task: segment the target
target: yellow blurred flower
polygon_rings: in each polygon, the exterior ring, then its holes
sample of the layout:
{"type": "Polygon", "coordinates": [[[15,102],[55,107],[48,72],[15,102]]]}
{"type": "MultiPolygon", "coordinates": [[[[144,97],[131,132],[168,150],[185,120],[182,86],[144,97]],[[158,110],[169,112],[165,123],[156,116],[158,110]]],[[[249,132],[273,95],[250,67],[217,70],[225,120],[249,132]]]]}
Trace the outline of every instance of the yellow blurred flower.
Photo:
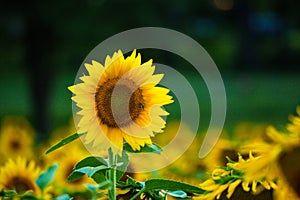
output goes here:
{"type": "Polygon", "coordinates": [[[262,124],[247,122],[242,122],[237,125],[236,126],[233,131],[233,138],[243,143],[251,141],[255,141],[262,140],[265,134],[266,129],[267,125],[266,124],[262,124]]]}
{"type": "Polygon", "coordinates": [[[227,160],[226,156],[227,157],[228,157],[232,160],[237,161],[238,159],[238,151],[240,144],[238,141],[231,140],[226,138],[220,138],[215,145],[209,154],[203,159],[203,163],[206,168],[208,171],[212,171],[216,166],[222,167],[226,166],[227,160]]]}
{"type": "Polygon", "coordinates": [[[76,164],[84,158],[89,156],[88,152],[85,151],[77,146],[66,146],[65,148],[58,150],[58,151],[60,155],[56,160],[54,157],[50,158],[53,163],[57,163],[59,167],[58,168],[56,175],[54,179],[54,186],[55,192],[59,194],[65,192],[72,192],[70,193],[86,191],[84,184],[94,184],[93,180],[85,175],[79,179],[75,181],[69,181],[67,180],[68,176],[72,173],[76,164]]]}
{"type": "Polygon", "coordinates": [[[19,157],[15,160],[9,159],[5,164],[0,170],[0,185],[1,189],[10,190],[15,190],[18,194],[22,194],[26,192],[31,192],[38,197],[42,196],[41,195],[41,191],[37,185],[36,180],[39,175],[40,171],[41,171],[39,167],[37,167],[34,161],[29,161],[29,163],[26,159],[19,157]]]}
{"type": "MultiPolygon", "coordinates": [[[[161,147],[163,147],[170,143],[176,136],[177,133],[180,125],[184,126],[184,128],[185,130],[191,132],[187,129],[186,125],[182,125],[180,121],[176,120],[172,120],[174,121],[169,121],[168,124],[164,130],[164,134],[159,134],[155,137],[153,138],[153,142],[154,142],[160,146],[161,147]]],[[[189,134],[188,132],[187,134],[189,134]]]]}
{"type": "Polygon", "coordinates": [[[4,161],[8,158],[15,158],[18,156],[20,156],[28,158],[32,158],[33,154],[33,147],[34,135],[33,130],[29,123],[25,118],[21,117],[7,117],[3,119],[1,128],[0,133],[0,151],[2,155],[1,158],[1,162],[6,162],[4,161]]]}
{"type": "Polygon", "coordinates": [[[164,76],[160,74],[153,75],[155,68],[152,64],[152,60],[142,64],[140,54],[136,55],[136,50],[129,57],[125,58],[120,50],[113,54],[112,58],[107,55],[104,66],[93,60],[92,64],[84,63],[89,75],[85,75],[80,78],[82,82],[68,88],[74,93],[72,99],[81,110],[77,114],[81,117],[77,128],[79,133],[87,133],[84,137],[87,144],[92,143],[93,147],[102,150],[106,150],[111,147],[114,153],[121,153],[123,146],[123,139],[131,146],[133,150],[138,150],[146,144],[151,144],[152,142],[150,137],[154,136],[154,132],[160,132],[165,126],[165,122],[161,117],[169,114],[160,107],[173,102],[172,97],[168,95],[169,89],[156,86],[164,76]]]}

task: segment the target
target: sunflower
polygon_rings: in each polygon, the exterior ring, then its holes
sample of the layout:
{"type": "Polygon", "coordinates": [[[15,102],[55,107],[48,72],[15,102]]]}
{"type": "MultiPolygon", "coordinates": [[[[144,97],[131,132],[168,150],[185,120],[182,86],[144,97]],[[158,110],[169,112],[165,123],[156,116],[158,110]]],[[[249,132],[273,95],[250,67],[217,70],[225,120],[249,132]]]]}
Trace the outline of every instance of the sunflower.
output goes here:
{"type": "Polygon", "coordinates": [[[3,154],[2,159],[5,158],[5,159],[1,161],[4,162],[7,158],[20,156],[28,158],[31,158],[33,154],[33,130],[29,123],[22,117],[7,117],[2,121],[2,125],[0,133],[0,152],[3,154]]]}
{"type": "Polygon", "coordinates": [[[238,141],[230,140],[226,138],[220,138],[217,142],[212,150],[203,160],[203,164],[209,171],[213,170],[216,166],[220,166],[222,167],[226,166],[227,160],[226,156],[227,157],[228,157],[232,160],[238,161],[238,149],[240,145],[238,141]]]}
{"type": "MultiPolygon", "coordinates": [[[[291,199],[296,200],[300,199],[300,181],[299,165],[300,149],[300,136],[298,131],[299,125],[299,117],[293,117],[295,116],[289,118],[292,123],[287,125],[287,131],[279,131],[272,126],[267,127],[264,140],[260,140],[248,145],[243,145],[242,150],[250,150],[249,157],[245,160],[240,154],[237,162],[230,160],[225,168],[219,168],[213,172],[212,177],[200,185],[201,188],[207,191],[207,193],[198,196],[197,199],[207,199],[205,200],[214,199],[267,199],[276,200],[291,199]],[[252,155],[251,151],[255,152],[256,156],[252,155]],[[228,190],[227,194],[224,192],[227,188],[228,190]]],[[[299,115],[299,106],[296,111],[299,115]]]]}
{"type": "Polygon", "coordinates": [[[114,153],[121,153],[124,140],[131,146],[133,150],[138,150],[146,144],[152,144],[151,137],[156,133],[162,132],[166,122],[162,117],[169,114],[161,106],[172,103],[172,97],[168,95],[169,89],[156,86],[163,77],[163,74],[153,74],[155,69],[151,60],[142,64],[140,54],[136,55],[135,49],[130,56],[125,58],[120,50],[113,54],[112,58],[107,55],[104,66],[96,61],[92,60],[91,64],[85,63],[85,67],[89,75],[84,75],[80,77],[81,82],[68,88],[74,93],[72,99],[81,110],[77,114],[80,118],[77,127],[78,133],[87,133],[83,138],[86,144],[91,144],[93,149],[102,150],[107,150],[110,146],[114,153]]]}
{"type": "MultiPolygon", "coordinates": [[[[227,163],[227,167],[220,168],[216,168],[212,173],[211,178],[200,184],[200,188],[206,190],[207,192],[194,198],[199,200],[230,199],[234,200],[237,199],[253,199],[272,200],[272,191],[277,188],[276,182],[276,173],[272,174],[273,171],[269,170],[269,168],[263,169],[260,167],[256,167],[256,163],[269,163],[261,160],[266,158],[258,157],[253,157],[252,153],[249,154],[249,159],[245,160],[240,154],[238,162],[231,161],[227,163]],[[258,173],[251,177],[254,173],[258,173]],[[257,171],[259,169],[262,171],[257,171]],[[227,193],[224,192],[227,190],[227,193]]],[[[257,165],[260,166],[266,166],[264,165],[257,165]]],[[[265,159],[268,161],[270,159],[265,159]]]]}
{"type": "Polygon", "coordinates": [[[281,176],[281,182],[283,182],[286,189],[284,190],[292,190],[295,192],[290,192],[290,194],[294,193],[300,199],[300,173],[299,168],[300,168],[299,164],[300,148],[300,138],[298,134],[294,132],[284,133],[277,131],[274,127],[270,127],[268,134],[271,139],[274,145],[279,147],[281,151],[277,158],[277,161],[281,176]]]}
{"type": "Polygon", "coordinates": [[[253,123],[245,121],[244,122],[240,122],[240,123],[236,125],[233,131],[233,137],[237,140],[242,141],[253,142],[254,140],[257,141],[261,141],[265,135],[266,130],[267,126],[266,124],[253,123]]]}
{"type": "Polygon", "coordinates": [[[239,161],[237,162],[231,162],[227,164],[227,166],[233,169],[243,173],[243,186],[244,190],[248,191],[251,189],[247,186],[250,184],[252,185],[252,191],[255,193],[261,190],[261,188],[257,188],[257,184],[260,183],[264,188],[269,190],[269,189],[273,188],[274,190],[276,187],[276,183],[275,183],[279,173],[278,170],[275,159],[277,158],[279,151],[275,147],[270,154],[257,156],[258,157],[254,157],[250,151],[249,155],[249,159],[245,160],[243,158],[240,154],[239,157],[239,161]]]}
{"type": "MultiPolygon", "coordinates": [[[[300,181],[299,163],[300,149],[300,136],[297,127],[299,126],[297,121],[299,118],[294,116],[289,119],[293,122],[287,125],[287,131],[279,131],[275,128],[273,126],[269,126],[266,130],[266,135],[267,137],[265,142],[248,145],[247,149],[251,149],[260,154],[261,158],[256,161],[251,167],[245,167],[251,169],[245,174],[250,178],[257,178],[260,174],[268,171],[273,177],[273,179],[277,176],[278,185],[278,189],[274,191],[274,198],[279,200],[283,199],[295,199],[295,200],[300,198],[300,181]],[[291,196],[291,198],[288,198],[287,195],[291,196]]],[[[299,111],[299,107],[297,107],[297,114],[299,111]]]]}
{"type": "Polygon", "coordinates": [[[194,183],[195,179],[198,182],[199,178],[203,179],[205,175],[206,166],[204,165],[203,160],[198,158],[199,148],[201,144],[202,139],[194,135],[187,124],[179,121],[171,121],[166,128],[163,135],[159,135],[153,139],[160,145],[162,144],[166,145],[176,137],[179,132],[179,127],[181,127],[181,130],[184,134],[184,141],[181,139],[176,139],[173,147],[168,150],[167,154],[165,148],[162,153],[167,155],[167,158],[176,158],[170,165],[164,168],[159,170],[158,173],[161,177],[166,177],[171,179],[180,180],[184,182],[194,183]],[[182,147],[185,141],[193,140],[189,146],[183,154],[182,147]],[[174,156],[177,156],[179,155],[181,156],[177,158],[174,156]],[[167,136],[165,137],[159,137],[161,136],[167,136]]]}
{"type": "Polygon", "coordinates": [[[40,171],[40,169],[35,165],[34,161],[27,162],[27,160],[23,158],[19,157],[15,160],[9,159],[6,163],[0,170],[0,185],[1,189],[8,190],[15,190],[18,194],[22,194],[29,191],[33,193],[34,195],[39,196],[41,195],[41,192],[36,183],[36,180],[39,175],[40,171]]]}
{"type": "Polygon", "coordinates": [[[64,192],[68,192],[72,193],[86,191],[84,184],[90,184],[94,183],[91,179],[86,176],[84,176],[79,179],[75,181],[68,181],[67,179],[69,175],[73,172],[75,166],[79,161],[88,156],[87,152],[77,146],[73,147],[67,147],[67,145],[63,152],[62,150],[60,153],[60,158],[59,156],[56,160],[52,158],[51,159],[52,161],[57,163],[59,165],[56,176],[55,175],[54,182],[55,192],[59,194],[63,193],[64,192]]]}

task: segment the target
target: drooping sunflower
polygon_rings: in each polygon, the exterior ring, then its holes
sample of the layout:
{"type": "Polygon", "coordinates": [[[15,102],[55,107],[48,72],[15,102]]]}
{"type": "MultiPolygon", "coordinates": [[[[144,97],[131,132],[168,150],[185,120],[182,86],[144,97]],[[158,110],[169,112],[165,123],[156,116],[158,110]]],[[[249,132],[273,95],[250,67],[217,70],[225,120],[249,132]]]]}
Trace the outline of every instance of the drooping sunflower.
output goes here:
{"type": "Polygon", "coordinates": [[[31,158],[33,154],[33,143],[34,137],[33,130],[28,121],[22,117],[11,116],[3,119],[0,134],[0,152],[4,155],[0,157],[3,163],[8,158],[20,156],[28,158],[31,158]]]}
{"type": "Polygon", "coordinates": [[[131,146],[133,150],[138,150],[146,144],[152,144],[151,138],[156,133],[161,132],[167,122],[161,117],[170,114],[164,110],[162,106],[173,102],[172,97],[168,95],[169,89],[157,86],[164,74],[153,74],[156,68],[152,64],[152,60],[141,64],[141,54],[136,55],[135,49],[130,56],[125,58],[120,50],[114,53],[112,57],[107,55],[104,66],[98,62],[93,60],[91,64],[85,63],[85,67],[89,75],[84,75],[80,77],[81,82],[68,88],[74,93],[72,99],[81,110],[77,114],[80,118],[77,127],[78,133],[88,133],[83,137],[85,144],[92,144],[92,148],[103,150],[107,150],[110,146],[114,153],[120,153],[123,147],[124,140],[131,146]]]}
{"type": "Polygon", "coordinates": [[[19,157],[15,160],[9,159],[6,163],[0,170],[0,189],[10,190],[14,190],[19,194],[21,194],[27,192],[31,192],[38,197],[42,194],[36,183],[36,179],[38,176],[40,172],[40,168],[35,165],[34,161],[27,162],[27,160],[23,158],[19,157]]]}
{"type": "MultiPolygon", "coordinates": [[[[247,150],[254,151],[257,156],[253,156],[251,152],[248,159],[245,159],[240,155],[238,162],[230,161],[227,164],[226,168],[217,169],[213,174],[211,178],[199,185],[201,188],[207,191],[207,193],[198,196],[197,199],[205,200],[224,199],[243,199],[254,200],[261,199],[280,200],[291,199],[296,200],[300,199],[300,181],[299,165],[300,149],[300,141],[298,116],[294,117],[294,116],[289,118],[292,123],[287,125],[287,130],[279,131],[272,126],[266,128],[264,140],[257,141],[248,145],[243,146],[242,150],[247,150]],[[228,190],[227,194],[225,191],[228,190]]],[[[297,108],[297,114],[298,113],[299,108],[297,108]]]]}
{"type": "MultiPolygon", "coordinates": [[[[300,166],[299,162],[300,152],[300,136],[297,131],[297,129],[293,130],[295,132],[286,132],[288,133],[278,131],[273,127],[269,127],[268,135],[273,145],[280,149],[280,153],[277,157],[277,165],[279,169],[280,173],[280,178],[279,182],[282,190],[291,191],[289,195],[293,195],[300,199],[300,169],[299,171],[300,166]]],[[[278,200],[282,194],[278,191],[278,200]]]]}
{"type": "Polygon", "coordinates": [[[195,199],[202,200],[229,199],[236,200],[245,199],[254,200],[258,199],[265,200],[272,200],[273,196],[272,191],[277,188],[276,179],[278,175],[272,171],[266,163],[269,163],[270,158],[264,157],[254,157],[251,152],[249,155],[249,159],[245,160],[240,154],[238,162],[231,161],[227,163],[227,167],[220,168],[216,168],[212,173],[211,178],[200,184],[200,187],[208,192],[195,197],[195,199]]]}

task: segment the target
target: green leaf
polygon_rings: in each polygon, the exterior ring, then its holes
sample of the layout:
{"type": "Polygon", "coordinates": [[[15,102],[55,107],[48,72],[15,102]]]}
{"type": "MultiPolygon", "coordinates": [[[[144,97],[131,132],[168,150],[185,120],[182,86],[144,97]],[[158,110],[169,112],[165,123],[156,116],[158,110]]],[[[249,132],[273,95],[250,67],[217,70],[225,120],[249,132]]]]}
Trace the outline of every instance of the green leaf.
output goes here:
{"type": "Polygon", "coordinates": [[[50,166],[44,173],[40,174],[38,178],[36,179],[36,183],[41,190],[42,190],[52,181],[57,170],[58,166],[57,164],[54,164],[50,166]]]}
{"type": "Polygon", "coordinates": [[[131,153],[153,153],[160,154],[162,150],[158,145],[153,143],[150,145],[145,144],[145,146],[143,147],[138,151],[133,150],[129,144],[128,143],[124,143],[123,147],[124,151],[131,153]]]}
{"type": "Polygon", "coordinates": [[[107,189],[111,188],[112,184],[113,183],[109,180],[103,182],[99,184],[98,183],[98,188],[101,189],[107,189]]]}
{"type": "MultiPolygon", "coordinates": [[[[103,165],[106,166],[108,165],[106,160],[100,157],[96,157],[90,156],[91,157],[84,158],[84,159],[80,161],[75,165],[75,171],[72,172],[67,179],[69,181],[75,181],[79,179],[83,176],[84,176],[84,173],[78,172],[76,170],[85,167],[95,167],[103,165]]],[[[93,180],[97,183],[100,183],[106,180],[105,175],[105,173],[101,172],[97,172],[92,175],[93,180]]]]}
{"type": "Polygon", "coordinates": [[[80,134],[76,133],[74,134],[69,136],[63,139],[59,142],[53,146],[49,148],[46,152],[46,154],[47,154],[67,144],[77,139],[83,135],[87,133],[80,134]]]}
{"type": "Polygon", "coordinates": [[[16,191],[14,190],[4,190],[0,191],[0,196],[5,197],[12,197],[17,195],[16,191]]]}
{"type": "Polygon", "coordinates": [[[199,188],[195,186],[180,182],[172,180],[162,179],[150,179],[146,181],[145,180],[145,184],[144,191],[149,191],[158,189],[161,190],[167,190],[172,191],[181,190],[186,192],[193,193],[202,194],[206,192],[206,191],[199,188]]]}
{"type": "Polygon", "coordinates": [[[80,161],[75,165],[75,169],[77,169],[88,166],[92,167],[96,167],[102,165],[108,166],[108,164],[106,160],[100,157],[89,156],[91,157],[87,157],[80,161]]]}
{"type": "Polygon", "coordinates": [[[88,167],[90,166],[81,168],[75,170],[74,172],[78,172],[88,175],[88,177],[92,177],[95,173],[102,170],[106,170],[110,168],[104,165],[99,165],[101,166],[93,167],[88,167]]]}
{"type": "Polygon", "coordinates": [[[123,189],[139,189],[143,188],[143,183],[145,182],[138,182],[132,178],[128,176],[128,179],[127,177],[126,182],[117,182],[117,187],[123,189]]]}
{"type": "Polygon", "coordinates": [[[187,195],[184,191],[180,190],[175,190],[177,191],[167,191],[166,193],[171,196],[179,198],[187,198],[187,195]]]}
{"type": "Polygon", "coordinates": [[[75,181],[79,179],[83,176],[84,176],[84,173],[76,172],[73,171],[67,178],[67,181],[75,181]]]}
{"type": "Polygon", "coordinates": [[[107,180],[107,179],[104,172],[103,171],[99,171],[95,173],[92,177],[92,178],[95,182],[99,184],[100,183],[107,180]]]}
{"type": "Polygon", "coordinates": [[[111,182],[112,181],[109,180],[105,181],[99,184],[85,184],[85,187],[89,190],[93,192],[96,192],[98,188],[99,189],[109,189],[111,186],[111,182]]]}
{"type": "Polygon", "coordinates": [[[24,194],[24,195],[19,197],[20,200],[39,200],[39,198],[30,193],[29,194],[28,193],[24,194]]]}
{"type": "Polygon", "coordinates": [[[116,180],[119,181],[122,177],[126,171],[129,163],[129,158],[125,151],[122,152],[122,157],[118,156],[117,157],[117,161],[120,162],[118,161],[122,162],[122,165],[118,166],[117,167],[116,176],[116,180]]]}

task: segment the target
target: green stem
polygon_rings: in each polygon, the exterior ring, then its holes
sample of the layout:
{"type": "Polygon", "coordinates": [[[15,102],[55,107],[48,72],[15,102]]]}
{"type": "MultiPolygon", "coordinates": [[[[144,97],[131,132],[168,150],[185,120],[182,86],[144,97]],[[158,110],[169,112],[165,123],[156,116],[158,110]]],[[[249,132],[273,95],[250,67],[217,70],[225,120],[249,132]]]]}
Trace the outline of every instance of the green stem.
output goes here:
{"type": "Polygon", "coordinates": [[[144,191],[144,189],[142,189],[132,197],[131,196],[130,200],[134,200],[141,195],[144,191]]]}
{"type": "Polygon", "coordinates": [[[116,168],[117,158],[109,148],[108,160],[110,169],[108,173],[108,177],[112,184],[111,188],[108,190],[108,194],[109,200],[116,200],[116,168]]]}

